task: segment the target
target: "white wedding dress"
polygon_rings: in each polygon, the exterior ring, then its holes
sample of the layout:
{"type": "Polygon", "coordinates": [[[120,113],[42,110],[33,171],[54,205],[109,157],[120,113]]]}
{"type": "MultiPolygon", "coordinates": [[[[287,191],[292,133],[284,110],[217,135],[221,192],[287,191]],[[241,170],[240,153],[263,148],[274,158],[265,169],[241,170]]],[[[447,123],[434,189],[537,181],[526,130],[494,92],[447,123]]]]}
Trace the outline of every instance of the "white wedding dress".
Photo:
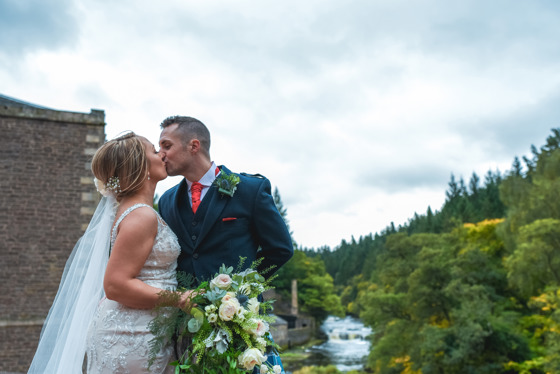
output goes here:
{"type": "MultiPolygon", "coordinates": [[[[104,297],[100,302],[88,332],[87,345],[87,373],[92,374],[127,374],[148,373],[157,374],[174,372],[174,368],[168,365],[171,361],[175,360],[173,347],[169,346],[160,353],[148,372],[149,342],[153,337],[147,327],[153,316],[150,310],[132,309],[104,297]]],[[[151,286],[172,291],[177,288],[176,271],[176,261],[181,249],[176,236],[158,215],[158,228],[152,251],[137,278],[151,286]]],[[[111,245],[115,242],[118,225],[133,210],[142,207],[153,208],[144,204],[136,204],[125,211],[118,219],[112,231],[111,238],[111,245]]]]}

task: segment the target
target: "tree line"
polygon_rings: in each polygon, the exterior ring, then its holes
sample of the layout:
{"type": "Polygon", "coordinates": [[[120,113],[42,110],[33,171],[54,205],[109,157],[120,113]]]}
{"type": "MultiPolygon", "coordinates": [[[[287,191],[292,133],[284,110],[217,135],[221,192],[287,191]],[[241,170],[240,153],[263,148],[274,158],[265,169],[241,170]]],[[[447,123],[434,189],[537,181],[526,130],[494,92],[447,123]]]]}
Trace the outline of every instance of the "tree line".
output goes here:
{"type": "Polygon", "coordinates": [[[498,171],[490,171],[482,178],[473,172],[468,182],[452,175],[447,188],[445,204],[438,211],[429,207],[424,214],[416,214],[405,224],[396,227],[392,222],[381,232],[342,242],[334,249],[327,247],[315,249],[297,248],[293,260],[280,270],[277,285],[279,292],[288,292],[292,277],[298,279],[300,286],[299,302],[303,310],[321,319],[330,314],[342,315],[346,313],[358,316],[374,330],[367,368],[373,373],[529,373],[560,373],[560,130],[555,128],[540,148],[531,146],[531,157],[515,158],[511,169],[503,174],[498,171]]]}

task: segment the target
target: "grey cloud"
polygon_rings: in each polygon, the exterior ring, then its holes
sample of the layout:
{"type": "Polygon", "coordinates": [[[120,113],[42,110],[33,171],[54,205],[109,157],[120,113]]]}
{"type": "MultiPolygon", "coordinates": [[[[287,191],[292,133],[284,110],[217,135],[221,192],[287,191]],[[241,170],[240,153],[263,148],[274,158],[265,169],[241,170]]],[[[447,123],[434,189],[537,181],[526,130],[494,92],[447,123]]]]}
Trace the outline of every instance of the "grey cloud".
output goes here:
{"type": "Polygon", "coordinates": [[[389,170],[380,169],[376,170],[374,165],[371,169],[364,172],[358,177],[356,183],[378,189],[394,193],[402,191],[408,191],[412,188],[429,188],[442,189],[449,180],[451,173],[449,169],[436,164],[419,164],[415,165],[411,162],[410,164],[402,167],[396,167],[389,170]]]}
{"type": "MultiPolygon", "coordinates": [[[[447,54],[470,54],[475,52],[493,56],[509,52],[522,53],[526,56],[533,52],[544,54],[552,53],[557,57],[556,41],[560,38],[560,30],[557,26],[560,20],[560,4],[552,1],[514,2],[505,0],[487,1],[482,0],[465,2],[447,2],[436,0],[428,0],[413,2],[395,1],[382,5],[377,2],[365,2],[356,0],[337,8],[335,21],[328,24],[336,29],[345,28],[347,36],[346,41],[353,44],[359,43],[361,47],[372,46],[381,39],[400,44],[409,49],[426,51],[441,52],[447,54]]],[[[326,25],[321,28],[327,30],[326,25]]]]}
{"type": "Polygon", "coordinates": [[[167,17],[165,21],[165,35],[190,35],[206,47],[206,51],[218,60],[225,61],[234,68],[254,73],[280,75],[288,71],[313,76],[324,66],[340,62],[352,63],[366,54],[373,62],[392,46],[425,54],[434,54],[444,59],[456,59],[483,69],[501,63],[505,57],[514,57],[540,65],[556,63],[560,55],[557,42],[560,38],[560,4],[550,1],[514,2],[503,0],[492,1],[446,2],[437,0],[376,2],[353,0],[343,2],[323,2],[291,12],[286,11],[293,5],[288,1],[276,20],[256,15],[252,12],[245,13],[244,9],[215,10],[207,13],[205,19],[185,9],[167,17]]]}
{"type": "Polygon", "coordinates": [[[509,156],[512,162],[514,157],[529,154],[531,145],[539,147],[545,144],[547,138],[551,133],[551,128],[560,128],[560,89],[557,92],[531,106],[523,107],[507,115],[477,122],[458,122],[456,129],[467,142],[471,142],[483,147],[489,158],[495,158],[509,156]]]}
{"type": "Polygon", "coordinates": [[[36,49],[52,49],[75,42],[78,37],[79,25],[74,13],[74,6],[70,0],[49,1],[37,0],[27,0],[23,1],[0,1],[0,36],[0,54],[16,57],[28,51],[36,49]]]}

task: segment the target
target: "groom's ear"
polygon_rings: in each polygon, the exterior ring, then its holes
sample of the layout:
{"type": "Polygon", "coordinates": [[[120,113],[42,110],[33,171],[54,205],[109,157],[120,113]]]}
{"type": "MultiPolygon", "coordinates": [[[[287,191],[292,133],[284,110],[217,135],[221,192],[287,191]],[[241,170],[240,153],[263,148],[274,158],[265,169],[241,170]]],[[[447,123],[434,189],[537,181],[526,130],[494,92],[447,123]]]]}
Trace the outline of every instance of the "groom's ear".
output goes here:
{"type": "Polygon", "coordinates": [[[199,151],[200,149],[200,141],[197,139],[192,139],[189,143],[188,149],[191,153],[195,153],[199,151]]]}

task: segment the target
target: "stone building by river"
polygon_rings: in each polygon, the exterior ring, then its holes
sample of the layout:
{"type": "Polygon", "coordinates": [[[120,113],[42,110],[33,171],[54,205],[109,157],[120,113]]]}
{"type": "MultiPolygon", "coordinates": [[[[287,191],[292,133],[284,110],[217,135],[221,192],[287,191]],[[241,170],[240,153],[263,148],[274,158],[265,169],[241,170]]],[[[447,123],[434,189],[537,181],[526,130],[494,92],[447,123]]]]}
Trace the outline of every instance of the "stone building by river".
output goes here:
{"type": "Polygon", "coordinates": [[[0,294],[0,372],[26,372],[35,351],[42,325],[56,292],[65,263],[76,242],[87,226],[98,200],[90,169],[90,161],[94,152],[105,140],[105,113],[100,110],[91,110],[90,114],[55,110],[0,95],[0,210],[0,283],[2,287],[0,294]]]}

